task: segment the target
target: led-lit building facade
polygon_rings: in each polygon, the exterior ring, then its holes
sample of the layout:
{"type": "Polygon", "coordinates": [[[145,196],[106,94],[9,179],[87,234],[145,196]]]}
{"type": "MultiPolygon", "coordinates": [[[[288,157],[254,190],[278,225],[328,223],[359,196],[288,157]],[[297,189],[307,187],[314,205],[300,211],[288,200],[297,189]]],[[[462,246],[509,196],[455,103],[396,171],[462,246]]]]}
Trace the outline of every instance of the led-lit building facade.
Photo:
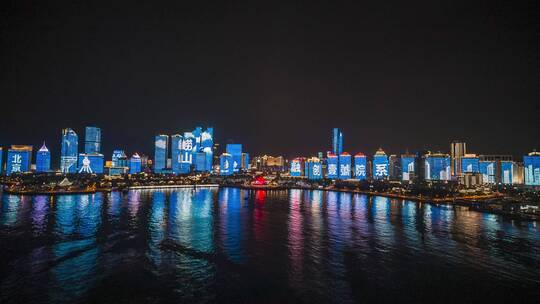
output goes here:
{"type": "Polygon", "coordinates": [[[44,142],[43,145],[38,151],[36,155],[36,172],[39,173],[49,172],[51,169],[51,154],[47,147],[46,146],[44,142]]]}
{"type": "Polygon", "coordinates": [[[3,166],[4,168],[3,161],[3,149],[4,148],[0,147],[0,176],[3,172],[3,166]]]}
{"type": "Polygon", "coordinates": [[[357,153],[354,157],[354,178],[358,180],[365,180],[367,177],[367,167],[368,169],[367,162],[367,157],[362,153],[357,153]]]}
{"type": "Polygon", "coordinates": [[[333,128],[332,135],[332,153],[336,155],[340,155],[343,151],[343,134],[339,128],[333,128]]]}
{"type": "Polygon", "coordinates": [[[480,161],[479,164],[479,170],[481,175],[482,173],[482,180],[484,184],[495,184],[496,180],[495,181],[496,171],[496,162],[492,161],[480,161]]]}
{"type": "Polygon", "coordinates": [[[212,171],[213,159],[214,155],[213,152],[214,140],[213,138],[214,134],[213,129],[211,126],[201,133],[201,150],[205,155],[205,164],[204,168],[200,171],[210,172],[212,171]]]}
{"type": "Polygon", "coordinates": [[[388,169],[389,163],[388,158],[385,152],[381,149],[379,149],[375,154],[373,158],[373,179],[378,180],[383,180],[388,178],[388,169]]]}
{"type": "Polygon", "coordinates": [[[414,179],[415,175],[415,159],[416,159],[415,155],[411,154],[404,154],[402,155],[401,156],[401,168],[402,172],[401,177],[402,181],[410,181],[414,179]]]}
{"type": "Polygon", "coordinates": [[[304,170],[305,160],[302,158],[294,158],[290,163],[290,175],[293,177],[298,177],[303,176],[304,170]]]}
{"type": "Polygon", "coordinates": [[[466,154],[465,156],[461,158],[461,167],[462,173],[479,173],[480,171],[480,161],[479,157],[473,154],[466,154]]]}
{"type": "Polygon", "coordinates": [[[85,174],[104,174],[104,155],[97,153],[93,153],[91,154],[79,154],[78,163],[78,173],[85,174]]]}
{"type": "Polygon", "coordinates": [[[129,167],[129,173],[132,174],[137,174],[141,172],[142,170],[142,163],[140,155],[136,153],[130,158],[129,167]]]}
{"type": "Polygon", "coordinates": [[[425,156],[425,179],[433,181],[449,181],[451,178],[451,159],[449,155],[440,153],[430,153],[425,156]]]}
{"type": "Polygon", "coordinates": [[[198,172],[203,172],[207,171],[206,168],[207,163],[206,160],[207,154],[201,151],[194,154],[195,163],[194,164],[194,170],[198,172]]]}
{"type": "Polygon", "coordinates": [[[225,176],[227,176],[233,174],[233,160],[232,155],[227,153],[223,153],[220,157],[220,175],[225,176]]]}
{"type": "Polygon", "coordinates": [[[154,168],[154,173],[162,173],[167,167],[167,162],[169,135],[157,135],[155,138],[155,143],[154,164],[153,162],[154,168]]]}
{"type": "Polygon", "coordinates": [[[61,154],[60,167],[61,172],[65,174],[72,173],[77,173],[78,143],[78,136],[75,131],[70,128],[66,128],[62,130],[61,154]]]}
{"type": "Polygon", "coordinates": [[[124,150],[113,150],[112,157],[112,167],[128,167],[128,160],[124,150]]]}
{"type": "Polygon", "coordinates": [[[6,175],[10,175],[20,173],[25,173],[30,172],[32,157],[33,146],[25,145],[12,145],[10,149],[8,150],[6,160],[6,175]]]}
{"type": "Polygon", "coordinates": [[[234,173],[239,172],[241,168],[242,158],[242,145],[240,144],[227,144],[226,149],[226,153],[231,155],[232,157],[232,161],[233,171],[234,173]]]}
{"type": "Polygon", "coordinates": [[[451,157],[451,174],[455,176],[460,176],[462,173],[462,163],[461,159],[465,156],[466,152],[466,143],[462,141],[458,140],[454,140],[451,144],[451,151],[450,155],[451,157]]]}
{"type": "Polygon", "coordinates": [[[335,154],[331,153],[327,155],[327,178],[330,179],[337,179],[339,176],[338,169],[339,171],[338,164],[338,156],[335,154]]]}
{"type": "Polygon", "coordinates": [[[305,174],[308,178],[310,180],[319,180],[323,178],[322,163],[320,159],[315,157],[308,159],[305,164],[305,169],[306,173],[305,174]]]}
{"type": "Polygon", "coordinates": [[[523,158],[524,162],[524,177],[525,185],[532,186],[540,186],[540,152],[532,152],[523,158]]]}
{"type": "Polygon", "coordinates": [[[511,161],[502,161],[501,164],[501,183],[504,184],[514,184],[513,180],[514,180],[513,176],[514,168],[514,163],[511,161]]]}
{"type": "Polygon", "coordinates": [[[180,168],[181,168],[182,154],[181,155],[183,136],[179,134],[176,134],[171,136],[171,167],[173,174],[177,174],[181,173],[180,168]]]}
{"type": "Polygon", "coordinates": [[[350,154],[346,152],[344,152],[339,155],[338,165],[339,163],[339,169],[338,173],[339,175],[338,179],[351,179],[352,177],[352,158],[350,154]]]}
{"type": "Polygon", "coordinates": [[[85,154],[101,153],[101,129],[97,127],[86,127],[85,132],[85,154]]]}

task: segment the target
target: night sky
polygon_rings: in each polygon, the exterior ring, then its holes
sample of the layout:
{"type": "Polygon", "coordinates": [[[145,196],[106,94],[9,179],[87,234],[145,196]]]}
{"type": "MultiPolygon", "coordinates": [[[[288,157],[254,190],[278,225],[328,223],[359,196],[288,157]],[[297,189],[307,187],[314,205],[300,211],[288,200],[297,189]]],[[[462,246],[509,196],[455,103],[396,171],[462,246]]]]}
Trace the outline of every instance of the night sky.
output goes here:
{"type": "Polygon", "coordinates": [[[137,1],[107,1],[103,6],[94,1],[13,1],[2,1],[0,47],[0,145],[21,144],[39,145],[45,139],[56,161],[59,156],[61,128],[72,127],[79,135],[81,149],[86,124],[102,127],[104,152],[109,160],[112,148],[124,148],[130,154],[136,151],[153,155],[153,136],[160,133],[171,134],[192,130],[196,126],[214,126],[217,143],[238,142],[251,154],[311,155],[330,149],[331,127],[343,128],[346,151],[373,154],[380,146],[390,154],[423,149],[449,151],[450,140],[463,139],[473,153],[522,155],[540,146],[540,10],[535,1],[403,1],[399,4],[376,0],[369,4],[308,1],[304,3],[288,1],[281,5],[269,0],[257,6],[252,2],[222,1],[221,5],[208,1],[174,1],[167,5],[157,0],[141,6],[137,1]]]}

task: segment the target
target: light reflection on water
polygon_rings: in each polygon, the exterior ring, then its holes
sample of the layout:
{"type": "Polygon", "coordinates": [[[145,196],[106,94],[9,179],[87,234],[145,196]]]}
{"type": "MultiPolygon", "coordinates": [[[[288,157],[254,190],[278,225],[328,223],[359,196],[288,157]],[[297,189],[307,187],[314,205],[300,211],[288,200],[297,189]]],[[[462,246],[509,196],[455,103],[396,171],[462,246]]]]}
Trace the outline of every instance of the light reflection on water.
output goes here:
{"type": "Polygon", "coordinates": [[[428,301],[518,300],[538,296],[540,261],[540,233],[536,223],[508,221],[495,215],[472,212],[460,207],[424,204],[393,199],[338,192],[293,190],[287,191],[250,191],[234,188],[154,191],[139,190],[122,193],[62,196],[22,196],[2,195],[0,214],[0,239],[3,249],[0,254],[0,302],[114,302],[127,299],[131,301],[252,302],[263,299],[267,302],[289,302],[428,301]]]}

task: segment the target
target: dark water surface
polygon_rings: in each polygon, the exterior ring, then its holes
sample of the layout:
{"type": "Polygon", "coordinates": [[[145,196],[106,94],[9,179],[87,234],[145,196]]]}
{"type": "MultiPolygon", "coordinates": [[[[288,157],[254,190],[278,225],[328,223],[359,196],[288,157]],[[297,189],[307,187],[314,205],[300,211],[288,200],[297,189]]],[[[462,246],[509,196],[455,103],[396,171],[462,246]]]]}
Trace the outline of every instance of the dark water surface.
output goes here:
{"type": "Polygon", "coordinates": [[[507,221],[498,216],[468,211],[458,207],[430,205],[392,199],[344,193],[296,190],[262,192],[226,188],[219,190],[215,189],[152,191],[147,190],[118,193],[51,197],[2,195],[0,214],[0,303],[80,302],[103,303],[120,303],[147,302],[153,303],[212,302],[230,303],[403,302],[537,302],[540,295],[540,228],[537,223],[507,221]]]}

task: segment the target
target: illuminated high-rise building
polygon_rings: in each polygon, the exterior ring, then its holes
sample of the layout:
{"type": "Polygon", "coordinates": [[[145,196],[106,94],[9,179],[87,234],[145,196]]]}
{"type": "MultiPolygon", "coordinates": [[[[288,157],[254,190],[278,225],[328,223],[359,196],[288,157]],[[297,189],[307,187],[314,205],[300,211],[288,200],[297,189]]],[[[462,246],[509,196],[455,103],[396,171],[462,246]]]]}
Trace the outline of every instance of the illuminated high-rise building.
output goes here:
{"type": "Polygon", "coordinates": [[[451,178],[451,158],[449,155],[440,153],[429,153],[425,155],[425,179],[433,181],[449,181],[451,178]]]}
{"type": "Polygon", "coordinates": [[[293,177],[299,177],[304,175],[304,173],[305,159],[301,158],[294,158],[290,163],[290,175],[293,177]]]}
{"type": "Polygon", "coordinates": [[[540,152],[534,151],[523,157],[524,163],[524,177],[525,185],[532,186],[540,186],[540,152]]]}
{"type": "Polygon", "coordinates": [[[496,170],[497,166],[495,161],[479,161],[479,171],[482,176],[482,180],[484,184],[495,184],[496,180],[496,170]]]}
{"type": "Polygon", "coordinates": [[[140,155],[136,153],[130,158],[129,165],[129,173],[132,174],[137,174],[141,172],[142,170],[142,163],[140,155]]]}
{"type": "MultiPolygon", "coordinates": [[[[203,171],[208,172],[212,171],[213,160],[214,154],[213,150],[214,142],[213,137],[214,139],[213,129],[214,128],[210,127],[201,133],[201,142],[200,147],[201,147],[200,151],[206,154],[205,159],[205,165],[203,170],[200,171],[203,171]]],[[[244,168],[247,169],[247,166],[244,168]]],[[[249,158],[248,156],[248,160],[249,162],[249,158]]]]}
{"type": "Polygon", "coordinates": [[[231,175],[233,172],[232,155],[231,155],[227,153],[223,153],[220,157],[220,175],[225,176],[231,175]]]}
{"type": "Polygon", "coordinates": [[[49,172],[51,169],[51,154],[47,147],[46,146],[44,142],[42,146],[39,150],[36,155],[36,172],[41,173],[45,172],[49,172]]]}
{"type": "Polygon", "coordinates": [[[367,157],[362,153],[357,153],[354,158],[354,178],[358,180],[365,180],[367,177],[367,171],[368,167],[367,162],[367,157]]]}
{"type": "Polygon", "coordinates": [[[501,164],[501,183],[509,185],[514,183],[513,172],[514,174],[514,162],[510,161],[502,161],[501,164]]]}
{"type": "Polygon", "coordinates": [[[319,180],[323,178],[322,165],[322,163],[320,159],[315,157],[312,157],[305,162],[305,174],[308,178],[310,180],[319,180]]]}
{"type": "Polygon", "coordinates": [[[0,176],[3,172],[3,149],[4,148],[0,147],[0,176]]]}
{"type": "Polygon", "coordinates": [[[78,146],[78,136],[75,131],[70,128],[66,128],[62,130],[61,156],[60,165],[60,169],[63,174],[73,173],[77,172],[78,146]]]}
{"type": "Polygon", "coordinates": [[[248,170],[250,169],[249,160],[249,154],[244,152],[241,156],[241,166],[242,170],[248,170]]]}
{"type": "Polygon", "coordinates": [[[242,145],[240,144],[227,144],[226,149],[226,153],[231,155],[232,157],[233,172],[239,172],[241,168],[242,158],[242,145]]]}
{"type": "Polygon", "coordinates": [[[28,145],[12,145],[7,154],[6,162],[6,175],[10,176],[8,175],[19,173],[25,173],[30,172],[31,163],[32,159],[32,155],[33,147],[28,145]]]}
{"type": "Polygon", "coordinates": [[[128,167],[128,160],[124,150],[113,150],[112,157],[112,167],[128,167]]]}
{"type": "Polygon", "coordinates": [[[340,155],[343,151],[343,134],[339,128],[334,128],[332,132],[332,153],[336,155],[340,155]]]}
{"type": "Polygon", "coordinates": [[[104,154],[94,153],[88,154],[84,154],[79,154],[78,163],[78,173],[83,174],[104,174],[104,154]]]}
{"type": "Polygon", "coordinates": [[[97,127],[86,127],[85,132],[85,148],[84,150],[86,154],[101,153],[101,129],[97,127]]]}
{"type": "Polygon", "coordinates": [[[401,177],[402,181],[410,181],[414,179],[416,171],[415,168],[415,162],[416,156],[413,154],[404,154],[402,155],[401,156],[401,170],[402,172],[401,177]]]}
{"type": "Polygon", "coordinates": [[[346,152],[344,152],[339,155],[339,159],[338,160],[339,166],[338,175],[339,179],[351,179],[352,175],[352,158],[350,154],[346,152]]]}
{"type": "Polygon", "coordinates": [[[465,154],[461,159],[461,165],[462,173],[479,173],[480,171],[480,160],[478,156],[474,154],[465,154]]]}
{"type": "Polygon", "coordinates": [[[461,158],[467,153],[466,150],[466,143],[458,140],[454,140],[451,144],[451,174],[454,176],[460,176],[462,173],[462,163],[461,158]]]}
{"type": "Polygon", "coordinates": [[[389,155],[388,159],[389,163],[388,169],[389,173],[389,178],[390,180],[394,180],[396,181],[401,179],[401,165],[399,157],[397,155],[391,154],[393,155],[389,155]]]}
{"type": "Polygon", "coordinates": [[[330,179],[337,179],[339,176],[338,157],[336,154],[330,153],[327,156],[327,178],[330,179]]]}
{"type": "Polygon", "coordinates": [[[155,145],[154,164],[153,162],[154,168],[154,173],[161,173],[167,169],[167,161],[168,149],[169,135],[157,135],[155,138],[155,145]]]}
{"type": "Polygon", "coordinates": [[[373,179],[379,180],[383,180],[388,178],[389,171],[388,169],[389,163],[388,158],[385,152],[381,149],[379,149],[375,154],[373,158],[373,179]]]}

